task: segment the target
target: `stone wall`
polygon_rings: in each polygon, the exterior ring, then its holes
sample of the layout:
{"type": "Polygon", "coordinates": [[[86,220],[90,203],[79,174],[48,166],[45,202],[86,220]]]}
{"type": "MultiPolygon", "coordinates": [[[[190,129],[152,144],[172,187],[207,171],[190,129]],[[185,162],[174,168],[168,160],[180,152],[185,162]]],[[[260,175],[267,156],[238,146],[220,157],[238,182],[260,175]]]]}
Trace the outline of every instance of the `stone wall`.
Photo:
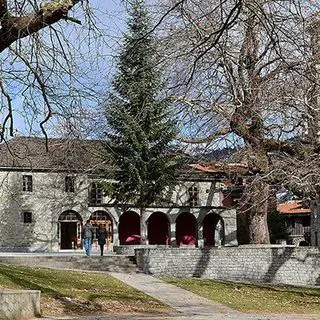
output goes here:
{"type": "Polygon", "coordinates": [[[121,245],[117,246],[113,246],[113,252],[117,254],[117,255],[134,256],[135,256],[135,250],[138,249],[150,248],[155,249],[168,248],[168,246],[164,245],[121,245]]]}
{"type": "Polygon", "coordinates": [[[12,290],[8,291],[0,291],[0,306],[1,304],[0,313],[0,319],[7,320],[29,319],[33,319],[41,316],[40,307],[40,296],[41,292],[37,290],[12,290]]]}
{"type": "Polygon", "coordinates": [[[145,272],[159,276],[192,277],[230,281],[251,282],[265,282],[304,286],[320,286],[320,250],[316,248],[272,246],[257,246],[222,247],[206,248],[202,249],[198,248],[179,248],[157,249],[139,249],[135,250],[138,267],[145,272]]]}

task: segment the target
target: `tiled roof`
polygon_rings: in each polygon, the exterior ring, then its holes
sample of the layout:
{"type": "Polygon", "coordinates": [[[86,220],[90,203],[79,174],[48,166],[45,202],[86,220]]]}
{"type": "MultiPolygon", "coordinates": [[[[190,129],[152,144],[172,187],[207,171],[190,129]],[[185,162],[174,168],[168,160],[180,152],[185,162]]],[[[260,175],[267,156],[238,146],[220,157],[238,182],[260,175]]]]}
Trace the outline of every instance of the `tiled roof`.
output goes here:
{"type": "Polygon", "coordinates": [[[48,139],[47,144],[45,138],[21,137],[16,137],[0,145],[0,168],[21,168],[36,169],[73,170],[98,170],[106,167],[106,158],[102,141],[94,140],[62,139],[48,139]],[[46,148],[48,146],[48,152],[46,148]]]}
{"type": "MultiPolygon", "coordinates": [[[[49,138],[47,142],[44,138],[30,137],[16,137],[1,144],[0,145],[0,168],[40,170],[75,170],[80,171],[89,170],[93,171],[98,170],[103,170],[110,167],[111,165],[102,140],[91,140],[69,139],[49,138]]],[[[248,172],[248,168],[244,165],[235,163],[233,164],[213,164],[207,165],[193,164],[181,167],[181,174],[201,177],[208,176],[211,180],[213,175],[218,175],[222,173],[240,173],[244,174],[248,172]]]]}
{"type": "Polygon", "coordinates": [[[301,200],[291,200],[283,203],[279,203],[277,206],[277,211],[281,214],[309,214],[311,213],[311,209],[309,208],[304,208],[301,200]]]}
{"type": "Polygon", "coordinates": [[[249,173],[249,170],[247,166],[243,164],[239,163],[235,163],[223,164],[218,163],[209,165],[204,166],[199,164],[191,164],[190,166],[194,169],[205,172],[212,173],[236,173],[245,174],[249,173]]]}

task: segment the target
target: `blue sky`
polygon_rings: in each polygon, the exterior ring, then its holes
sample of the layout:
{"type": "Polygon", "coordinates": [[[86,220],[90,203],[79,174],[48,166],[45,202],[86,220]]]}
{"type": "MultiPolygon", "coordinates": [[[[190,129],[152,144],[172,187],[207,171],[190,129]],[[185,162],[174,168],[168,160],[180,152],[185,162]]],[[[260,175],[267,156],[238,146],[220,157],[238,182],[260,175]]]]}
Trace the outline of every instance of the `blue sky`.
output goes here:
{"type": "MultiPolygon", "coordinates": [[[[68,94],[69,89],[67,76],[60,75],[55,72],[46,78],[49,87],[62,86],[55,91],[66,99],[52,98],[57,108],[56,113],[46,125],[46,131],[49,136],[60,136],[69,125],[73,128],[86,128],[87,132],[83,132],[83,137],[98,137],[94,134],[104,129],[104,119],[101,115],[103,100],[106,96],[116,67],[115,58],[119,51],[119,46],[123,38],[122,36],[126,26],[126,13],[123,0],[89,0],[94,19],[94,25],[100,31],[89,42],[88,30],[94,26],[88,24],[78,4],[70,14],[81,21],[82,25],[64,21],[53,26],[60,32],[68,37],[71,44],[75,46],[76,57],[70,57],[70,63],[74,66],[77,79],[71,81],[78,89],[81,85],[87,87],[91,98],[70,98],[72,93],[68,94]],[[60,114],[66,113],[67,117],[58,116],[60,114]],[[62,85],[66,79],[66,86],[62,85]],[[57,81],[58,77],[62,82],[57,81]]],[[[39,124],[44,118],[47,112],[47,108],[39,93],[32,96],[37,102],[36,108],[26,105],[27,99],[23,100],[24,89],[21,84],[24,79],[15,87],[13,82],[6,85],[13,95],[14,119],[14,135],[34,135],[43,136],[39,124]]],[[[22,63],[17,59],[13,62],[16,70],[22,67],[22,63]]],[[[50,64],[52,59],[48,53],[48,59],[43,58],[43,65],[50,64]]],[[[45,30],[39,33],[43,39],[49,38],[45,30]]],[[[4,62],[10,65],[11,61],[5,61],[6,55],[0,54],[4,62]]],[[[0,122],[6,115],[0,110],[0,122]]],[[[150,4],[154,0],[145,0],[150,4]]],[[[23,39],[26,43],[29,39],[23,39]]]]}
{"type": "MultiPolygon", "coordinates": [[[[112,76],[112,71],[114,68],[114,57],[117,53],[117,50],[121,41],[125,25],[125,12],[122,1],[110,0],[107,1],[99,0],[90,1],[94,14],[96,27],[100,29],[101,33],[101,37],[97,37],[89,44],[86,40],[83,46],[79,45],[79,52],[82,56],[79,60],[74,62],[80,67],[88,70],[86,79],[83,74],[79,76],[82,83],[87,83],[93,87],[92,83],[101,84],[100,93],[103,96],[103,90],[107,92],[107,86],[112,76]],[[90,51],[98,51],[98,55],[94,56],[90,51]]],[[[13,101],[14,111],[15,109],[14,118],[15,133],[19,135],[29,135],[40,133],[38,122],[43,117],[36,113],[27,120],[26,111],[23,105],[22,94],[15,94],[13,101]]],[[[63,23],[64,33],[68,35],[72,43],[81,42],[81,37],[86,38],[87,30],[89,26],[84,18],[80,16],[82,22],[82,26],[73,24],[71,22],[63,23]]],[[[91,101],[85,102],[89,108],[95,109],[96,101],[91,101]]],[[[76,8],[73,15],[78,18],[80,11],[76,8]]],[[[58,123],[54,121],[52,123],[53,127],[58,123]]],[[[54,133],[54,128],[49,132],[54,133]]],[[[39,110],[43,107],[39,105],[39,110]]],[[[0,119],[4,116],[0,114],[0,119]]],[[[8,85],[12,88],[12,84],[8,85]]]]}

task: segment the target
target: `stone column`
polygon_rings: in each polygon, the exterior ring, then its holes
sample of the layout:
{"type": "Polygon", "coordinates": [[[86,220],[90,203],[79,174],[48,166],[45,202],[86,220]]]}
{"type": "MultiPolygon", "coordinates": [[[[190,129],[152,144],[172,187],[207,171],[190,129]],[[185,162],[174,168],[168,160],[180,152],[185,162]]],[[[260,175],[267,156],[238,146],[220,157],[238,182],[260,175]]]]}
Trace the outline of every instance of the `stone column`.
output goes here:
{"type": "Polygon", "coordinates": [[[172,224],[170,220],[169,221],[168,232],[168,236],[170,240],[169,245],[175,246],[176,244],[176,234],[175,225],[173,222],[172,224]]]}
{"type": "Polygon", "coordinates": [[[114,246],[118,246],[120,245],[119,240],[119,231],[118,233],[119,227],[119,218],[122,213],[122,211],[121,211],[115,207],[109,207],[107,211],[112,221],[112,226],[113,240],[113,244],[114,246]]]}
{"type": "Polygon", "coordinates": [[[224,245],[227,246],[234,246],[238,245],[237,236],[237,217],[236,210],[234,209],[230,209],[228,210],[223,210],[220,214],[223,219],[224,223],[224,233],[225,239],[224,237],[225,242],[224,245]]]}
{"type": "Polygon", "coordinates": [[[215,227],[214,234],[214,242],[215,246],[221,247],[222,243],[222,240],[224,236],[224,232],[221,219],[219,219],[215,227]]]}
{"type": "Polygon", "coordinates": [[[197,223],[197,230],[198,242],[198,246],[199,248],[203,248],[204,246],[203,231],[203,224],[197,223]]]}
{"type": "Polygon", "coordinates": [[[148,240],[148,234],[147,229],[148,231],[147,221],[147,217],[146,210],[142,209],[140,209],[140,226],[141,244],[146,245],[149,243],[148,240]]]}

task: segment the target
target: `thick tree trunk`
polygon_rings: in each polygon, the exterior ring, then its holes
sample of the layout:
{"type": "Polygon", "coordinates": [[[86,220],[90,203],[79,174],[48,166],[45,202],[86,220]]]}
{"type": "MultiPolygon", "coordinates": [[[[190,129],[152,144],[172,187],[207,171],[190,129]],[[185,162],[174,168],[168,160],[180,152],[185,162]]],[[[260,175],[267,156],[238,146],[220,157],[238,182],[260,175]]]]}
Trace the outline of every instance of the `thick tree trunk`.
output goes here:
{"type": "Polygon", "coordinates": [[[43,2],[40,6],[40,8],[33,13],[27,14],[23,16],[15,16],[13,12],[9,12],[7,8],[7,1],[0,0],[0,20],[1,24],[0,33],[0,53],[6,49],[14,42],[19,39],[26,37],[63,19],[67,19],[67,14],[80,0],[64,0],[43,2]]]}
{"type": "Polygon", "coordinates": [[[243,197],[241,205],[239,209],[238,226],[238,240],[239,244],[269,244],[270,242],[268,226],[267,220],[268,208],[269,186],[265,182],[258,178],[255,179],[255,180],[247,184],[248,186],[243,197]]]}

